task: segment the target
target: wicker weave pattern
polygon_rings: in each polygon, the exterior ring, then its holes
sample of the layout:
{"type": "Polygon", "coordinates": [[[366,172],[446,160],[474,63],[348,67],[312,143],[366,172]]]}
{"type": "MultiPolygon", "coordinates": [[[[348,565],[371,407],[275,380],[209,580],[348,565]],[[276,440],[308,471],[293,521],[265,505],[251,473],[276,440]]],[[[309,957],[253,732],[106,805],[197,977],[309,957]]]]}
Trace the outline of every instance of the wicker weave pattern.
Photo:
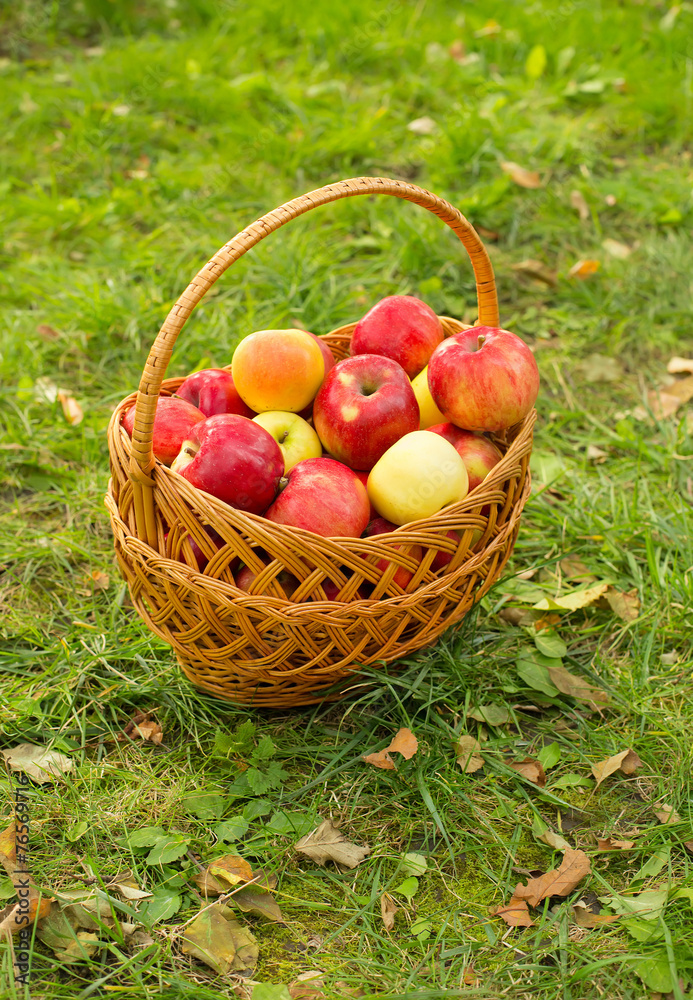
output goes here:
{"type": "MultiPolygon", "coordinates": [[[[529,488],[528,466],[535,413],[495,440],[505,455],[477,491],[433,517],[414,522],[394,532],[365,539],[324,538],[236,510],[198,490],[151,457],[151,433],[158,395],[173,393],[184,379],[163,379],[178,332],[202,294],[236,258],[283,223],[317,205],[354,194],[380,191],[418,203],[439,215],[462,239],[474,263],[482,322],[497,326],[497,304],[491,264],[475,232],[453,207],[415,186],[376,178],[364,178],[329,186],[277,209],[234,238],[201,271],[171,311],[151,351],[138,391],[118,404],[108,428],[112,475],[106,502],[111,518],[117,557],[137,611],[154,632],[172,645],[185,674],[196,684],[229,700],[261,706],[295,706],[317,702],[362,664],[392,661],[435,640],[446,627],[459,620],[498,578],[512,550],[529,488]],[[235,586],[234,572],[241,561],[259,574],[248,594],[235,586]],[[138,407],[132,442],[121,426],[122,414],[136,401],[138,407]],[[286,570],[301,583],[289,601],[277,579],[286,570]],[[210,560],[200,573],[189,542],[192,538],[210,560]],[[405,591],[393,580],[400,565],[414,574],[405,591]],[[431,566],[440,551],[453,556],[445,567],[434,572],[431,566]],[[328,602],[323,585],[328,581],[338,590],[337,599],[328,602]],[[214,529],[223,540],[221,547],[211,541],[206,529],[214,529]],[[383,574],[375,564],[384,557],[391,563],[383,574]],[[420,561],[411,554],[415,545],[424,553],[420,561]],[[459,533],[459,540],[447,537],[451,529],[459,533]]],[[[325,336],[337,359],[347,356],[353,323],[325,336]]],[[[446,335],[464,328],[457,320],[441,317],[446,335]]]]}

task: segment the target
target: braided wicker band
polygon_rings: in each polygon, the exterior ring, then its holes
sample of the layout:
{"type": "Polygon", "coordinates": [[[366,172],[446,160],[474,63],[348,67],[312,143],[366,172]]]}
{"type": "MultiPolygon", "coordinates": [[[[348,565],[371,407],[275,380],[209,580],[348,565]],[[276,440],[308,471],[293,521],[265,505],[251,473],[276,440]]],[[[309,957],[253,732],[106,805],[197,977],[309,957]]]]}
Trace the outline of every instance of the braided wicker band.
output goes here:
{"type": "MultiPolygon", "coordinates": [[[[158,396],[174,393],[184,378],[164,378],[176,339],[191,311],[224,270],[274,229],[317,206],[359,194],[385,193],[414,202],[436,214],[458,235],[468,252],[474,267],[481,324],[498,326],[498,305],[491,262],[477,234],[458,210],[429,192],[404,182],[379,178],[357,178],[326,186],[283,205],[237,235],[203,267],[169,313],[150,352],[137,394],[131,394],[116,407],[108,428],[112,474],[107,498],[118,560],[137,611],[153,631],[172,645],[187,676],[196,684],[223,697],[255,706],[297,706],[344,695],[334,688],[362,664],[391,661],[432,642],[447,626],[461,618],[498,578],[512,550],[529,488],[528,466],[535,413],[494,440],[505,454],[481,486],[463,500],[430,517],[368,539],[325,538],[241,512],[198,490],[152,458],[152,431],[158,396]],[[234,574],[240,561],[258,574],[249,592],[236,588],[234,574]],[[132,441],[121,426],[122,416],[136,402],[136,415],[132,441]],[[300,583],[289,601],[280,580],[287,572],[300,583]],[[201,573],[191,546],[193,540],[209,561],[201,573]],[[394,579],[400,566],[413,575],[404,590],[394,579]],[[376,567],[383,558],[390,563],[384,573],[376,567]],[[328,601],[325,587],[337,595],[328,601]]],[[[337,359],[347,356],[354,323],[324,336],[337,359]]],[[[446,336],[465,328],[459,321],[441,316],[446,336]]]]}

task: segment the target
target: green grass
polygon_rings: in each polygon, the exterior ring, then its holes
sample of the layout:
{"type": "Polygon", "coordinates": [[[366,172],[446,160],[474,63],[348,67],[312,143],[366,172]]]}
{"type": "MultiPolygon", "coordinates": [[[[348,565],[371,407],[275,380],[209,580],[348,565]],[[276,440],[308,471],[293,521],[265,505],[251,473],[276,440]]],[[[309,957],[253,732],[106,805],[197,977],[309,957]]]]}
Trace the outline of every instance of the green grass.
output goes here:
{"type": "MultiPolygon", "coordinates": [[[[129,951],[111,933],[90,961],[65,966],[40,944],[34,949],[31,995],[44,998],[101,996],[230,997],[236,984],[182,954],[174,928],[200,909],[191,881],[197,862],[235,851],[277,876],[284,926],[243,917],[259,939],[258,983],[276,985],[268,1000],[308,969],[324,972],[324,996],[437,998],[442,996],[633,1000],[655,992],[685,997],[693,981],[693,923],[690,900],[675,891],[693,888],[691,789],[692,426],[689,409],[661,423],[646,410],[647,391],[665,380],[668,357],[693,354],[690,318],[692,11],[651,2],[451,4],[355,1],[326,15],[314,4],[58,1],[17,4],[0,9],[3,155],[0,159],[2,324],[0,331],[0,636],[2,747],[37,741],[70,753],[76,767],[66,782],[32,790],[31,870],[48,891],[79,885],[88,864],[102,882],[129,868],[140,884],[181,897],[178,913],[152,923],[150,946],[129,951]],[[502,322],[534,344],[542,378],[534,461],[537,480],[558,477],[527,506],[509,575],[536,571],[531,580],[499,583],[461,627],[393,671],[367,671],[371,684],[345,704],[292,712],[251,712],[198,693],[181,677],[170,652],[135,618],[115,568],[103,498],[109,474],[105,427],[114,404],[135,388],[149,347],[171,304],[203,262],[235,232],[278,204],[323,183],[360,174],[405,177],[446,197],[486,231],[499,285],[502,322]],[[550,596],[561,591],[564,556],[578,556],[593,575],[640,597],[640,616],[628,623],[600,605],[563,615],[554,629],[566,646],[563,666],[608,693],[611,703],[600,715],[568,696],[541,694],[517,674],[517,654],[534,649],[535,625],[513,625],[500,612],[537,587],[550,596]],[[529,930],[510,930],[489,910],[508,900],[516,883],[559,864],[561,856],[537,839],[539,819],[590,855],[593,873],[567,898],[543,904],[529,930]],[[301,829],[329,816],[372,853],[354,872],[319,867],[291,849],[299,835],[281,830],[287,810],[301,829]],[[587,931],[575,926],[571,902],[668,888],[667,905],[647,928],[616,922],[587,931]],[[229,734],[250,718],[287,777],[260,795],[242,791],[237,766],[252,756],[252,741],[229,762],[214,753],[215,733],[229,734]],[[392,773],[367,767],[360,755],[385,745],[400,725],[416,732],[420,751],[392,773]],[[189,853],[163,866],[129,843],[134,832],[154,825],[185,838],[189,853]],[[211,792],[220,819],[245,814],[249,829],[239,842],[215,843],[216,819],[196,817],[186,795],[211,792]],[[591,765],[631,745],[643,760],[638,773],[589,786],[591,765]],[[153,708],[165,734],[162,747],[115,738],[140,708],[153,708]],[[560,753],[541,790],[506,766],[554,744],[560,753]],[[462,731],[484,738],[484,770],[464,775],[451,746],[462,731]],[[410,903],[398,892],[404,854],[425,854],[428,866],[410,903]],[[66,423],[44,380],[76,397],[85,412],[81,425],[66,423]],[[511,267],[530,257],[558,272],[556,287],[533,282],[511,267]],[[540,172],[542,188],[518,188],[501,169],[506,160],[540,172]],[[392,892],[402,907],[390,934],[379,916],[382,891],[392,892]],[[614,381],[594,380],[594,353],[618,362],[614,381]],[[494,726],[478,722],[480,705],[507,708],[510,720],[494,726]],[[573,263],[599,259],[600,270],[585,282],[568,277],[573,263]],[[599,852],[597,836],[636,841],[629,852],[599,852]],[[547,64],[537,79],[528,74],[528,57],[543,45],[547,64]],[[663,826],[653,814],[665,802],[675,808],[681,821],[663,826]],[[633,247],[627,260],[608,256],[605,238],[633,247]],[[405,127],[427,115],[437,131],[423,136],[405,127]],[[569,200],[577,189],[590,209],[582,222],[569,200]],[[425,941],[410,930],[418,918],[428,921],[425,941]],[[93,583],[99,571],[111,578],[105,591],[93,583]]],[[[239,338],[255,329],[298,322],[319,333],[355,319],[384,294],[417,293],[441,313],[475,319],[472,271],[451,234],[434,218],[403,202],[354,199],[295,221],[240,261],[196,311],[178,341],[169,375],[227,361],[239,338]]],[[[20,998],[6,947],[0,964],[0,995],[20,998]]],[[[2,776],[5,816],[11,812],[12,784],[2,776]]]]}

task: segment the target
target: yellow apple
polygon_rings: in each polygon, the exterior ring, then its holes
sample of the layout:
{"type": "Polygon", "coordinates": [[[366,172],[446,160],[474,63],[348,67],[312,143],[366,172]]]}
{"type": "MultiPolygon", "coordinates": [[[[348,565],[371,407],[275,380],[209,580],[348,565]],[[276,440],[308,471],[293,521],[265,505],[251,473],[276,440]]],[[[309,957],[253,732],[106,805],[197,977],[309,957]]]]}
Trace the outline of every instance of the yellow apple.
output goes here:
{"type": "Polygon", "coordinates": [[[299,462],[305,459],[321,457],[322,453],[322,445],[316,432],[307,422],[296,413],[285,411],[266,411],[255,416],[252,420],[261,425],[275,440],[279,446],[285,461],[285,474],[299,462]]]}
{"type": "Polygon", "coordinates": [[[371,470],[367,483],[367,491],[373,506],[380,515],[395,524],[400,525],[431,516],[442,508],[464,498],[468,491],[468,476],[464,463],[452,444],[438,435],[419,430],[405,435],[389,448],[371,470]]]}
{"type": "Polygon", "coordinates": [[[432,426],[440,423],[444,423],[446,419],[434,402],[429,389],[427,378],[428,369],[426,366],[412,381],[412,387],[419,406],[420,416],[420,430],[424,430],[432,426]]]}
{"type": "Polygon", "coordinates": [[[232,366],[235,387],[242,400],[256,413],[272,410],[300,412],[312,402],[324,378],[325,364],[321,348],[311,334],[295,329],[282,330],[265,330],[252,333],[239,343],[234,352],[232,366]]]}

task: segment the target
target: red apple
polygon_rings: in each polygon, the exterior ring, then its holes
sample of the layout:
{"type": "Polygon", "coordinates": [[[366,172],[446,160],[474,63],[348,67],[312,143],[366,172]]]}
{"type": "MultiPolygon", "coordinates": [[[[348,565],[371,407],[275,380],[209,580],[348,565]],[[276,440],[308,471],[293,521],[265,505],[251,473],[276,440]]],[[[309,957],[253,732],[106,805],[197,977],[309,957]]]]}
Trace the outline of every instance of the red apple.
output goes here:
{"type": "MultiPolygon", "coordinates": [[[[183,441],[190,437],[194,426],[205,419],[205,415],[190,402],[174,397],[159,396],[153,427],[153,452],[156,458],[165,465],[170,465],[174,460],[180,451],[183,441]]],[[[123,427],[132,438],[135,415],[134,404],[126,413],[123,419],[123,427]]]]}
{"type": "Polygon", "coordinates": [[[190,402],[197,407],[207,416],[223,413],[233,413],[252,418],[255,414],[241,398],[236,389],[231,371],[224,369],[205,369],[189,376],[177,390],[176,395],[190,402]]]}
{"type": "MultiPolygon", "coordinates": [[[[356,476],[361,481],[365,488],[367,488],[367,484],[369,472],[367,471],[354,470],[356,476]]],[[[369,519],[369,523],[379,517],[379,516],[369,499],[370,508],[369,519]]]]}
{"type": "Polygon", "coordinates": [[[194,426],[190,439],[185,442],[172,467],[195,487],[220,499],[233,507],[261,515],[273,500],[276,495],[284,469],[284,459],[278,444],[266,430],[248,418],[233,414],[217,414],[194,426]]]}
{"type": "Polygon", "coordinates": [[[434,402],[447,420],[464,429],[475,431],[502,431],[521,421],[533,407],[539,388],[539,374],[533,354],[522,340],[511,332],[487,326],[477,326],[448,337],[434,352],[428,364],[428,384],[434,402]]]}
{"type": "Polygon", "coordinates": [[[438,434],[446,439],[454,446],[464,462],[469,478],[469,492],[476,488],[485,478],[493,467],[502,459],[502,452],[487,438],[482,435],[461,429],[451,423],[442,423],[427,428],[428,431],[438,434]]]}
{"type": "Polygon", "coordinates": [[[264,516],[276,523],[290,525],[308,530],[325,537],[360,537],[368,522],[370,508],[367,492],[352,470],[334,459],[320,457],[299,462],[287,475],[287,484],[264,516]]]}
{"type": "Polygon", "coordinates": [[[276,586],[280,587],[287,600],[291,600],[293,594],[299,585],[299,581],[286,570],[282,570],[274,580],[275,584],[274,588],[267,585],[261,588],[254,586],[259,574],[246,565],[241,568],[236,577],[236,585],[239,589],[254,595],[280,596],[276,593],[276,586]]]}
{"type": "Polygon", "coordinates": [[[316,397],[313,407],[313,420],[315,428],[326,450],[339,461],[355,469],[369,470],[388,449],[406,433],[418,429],[420,417],[418,403],[406,373],[398,363],[387,358],[371,354],[364,354],[340,361],[327,376],[316,397]]]}
{"type": "MultiPolygon", "coordinates": [[[[378,517],[370,522],[364,532],[362,537],[369,537],[394,531],[398,526],[382,517],[378,517]]],[[[400,566],[396,570],[392,581],[405,590],[415,573],[400,566]]],[[[418,545],[395,545],[394,547],[403,551],[414,559],[417,563],[421,561],[422,555],[422,548],[418,545]]],[[[391,564],[390,560],[383,558],[379,559],[367,558],[384,574],[391,564]]]]}
{"type": "Polygon", "coordinates": [[[443,340],[444,334],[442,325],[435,313],[427,304],[412,296],[390,296],[381,300],[357,323],[352,335],[351,346],[351,355],[378,354],[396,361],[403,367],[410,379],[414,378],[427,364],[432,353],[443,340]]]}
{"type": "MultiPolygon", "coordinates": [[[[183,536],[182,542],[187,537],[190,543],[193,556],[197,565],[198,570],[202,572],[207,565],[210,558],[197,542],[191,535],[183,536]]],[[[205,532],[209,539],[209,543],[205,545],[205,548],[213,548],[217,550],[222,547],[225,543],[221,536],[212,528],[204,528],[205,532]]],[[[182,562],[186,562],[181,543],[177,558],[182,562]]],[[[235,559],[229,568],[233,570],[233,563],[238,563],[235,559]]],[[[165,541],[168,541],[169,533],[165,534],[165,541]]]]}

